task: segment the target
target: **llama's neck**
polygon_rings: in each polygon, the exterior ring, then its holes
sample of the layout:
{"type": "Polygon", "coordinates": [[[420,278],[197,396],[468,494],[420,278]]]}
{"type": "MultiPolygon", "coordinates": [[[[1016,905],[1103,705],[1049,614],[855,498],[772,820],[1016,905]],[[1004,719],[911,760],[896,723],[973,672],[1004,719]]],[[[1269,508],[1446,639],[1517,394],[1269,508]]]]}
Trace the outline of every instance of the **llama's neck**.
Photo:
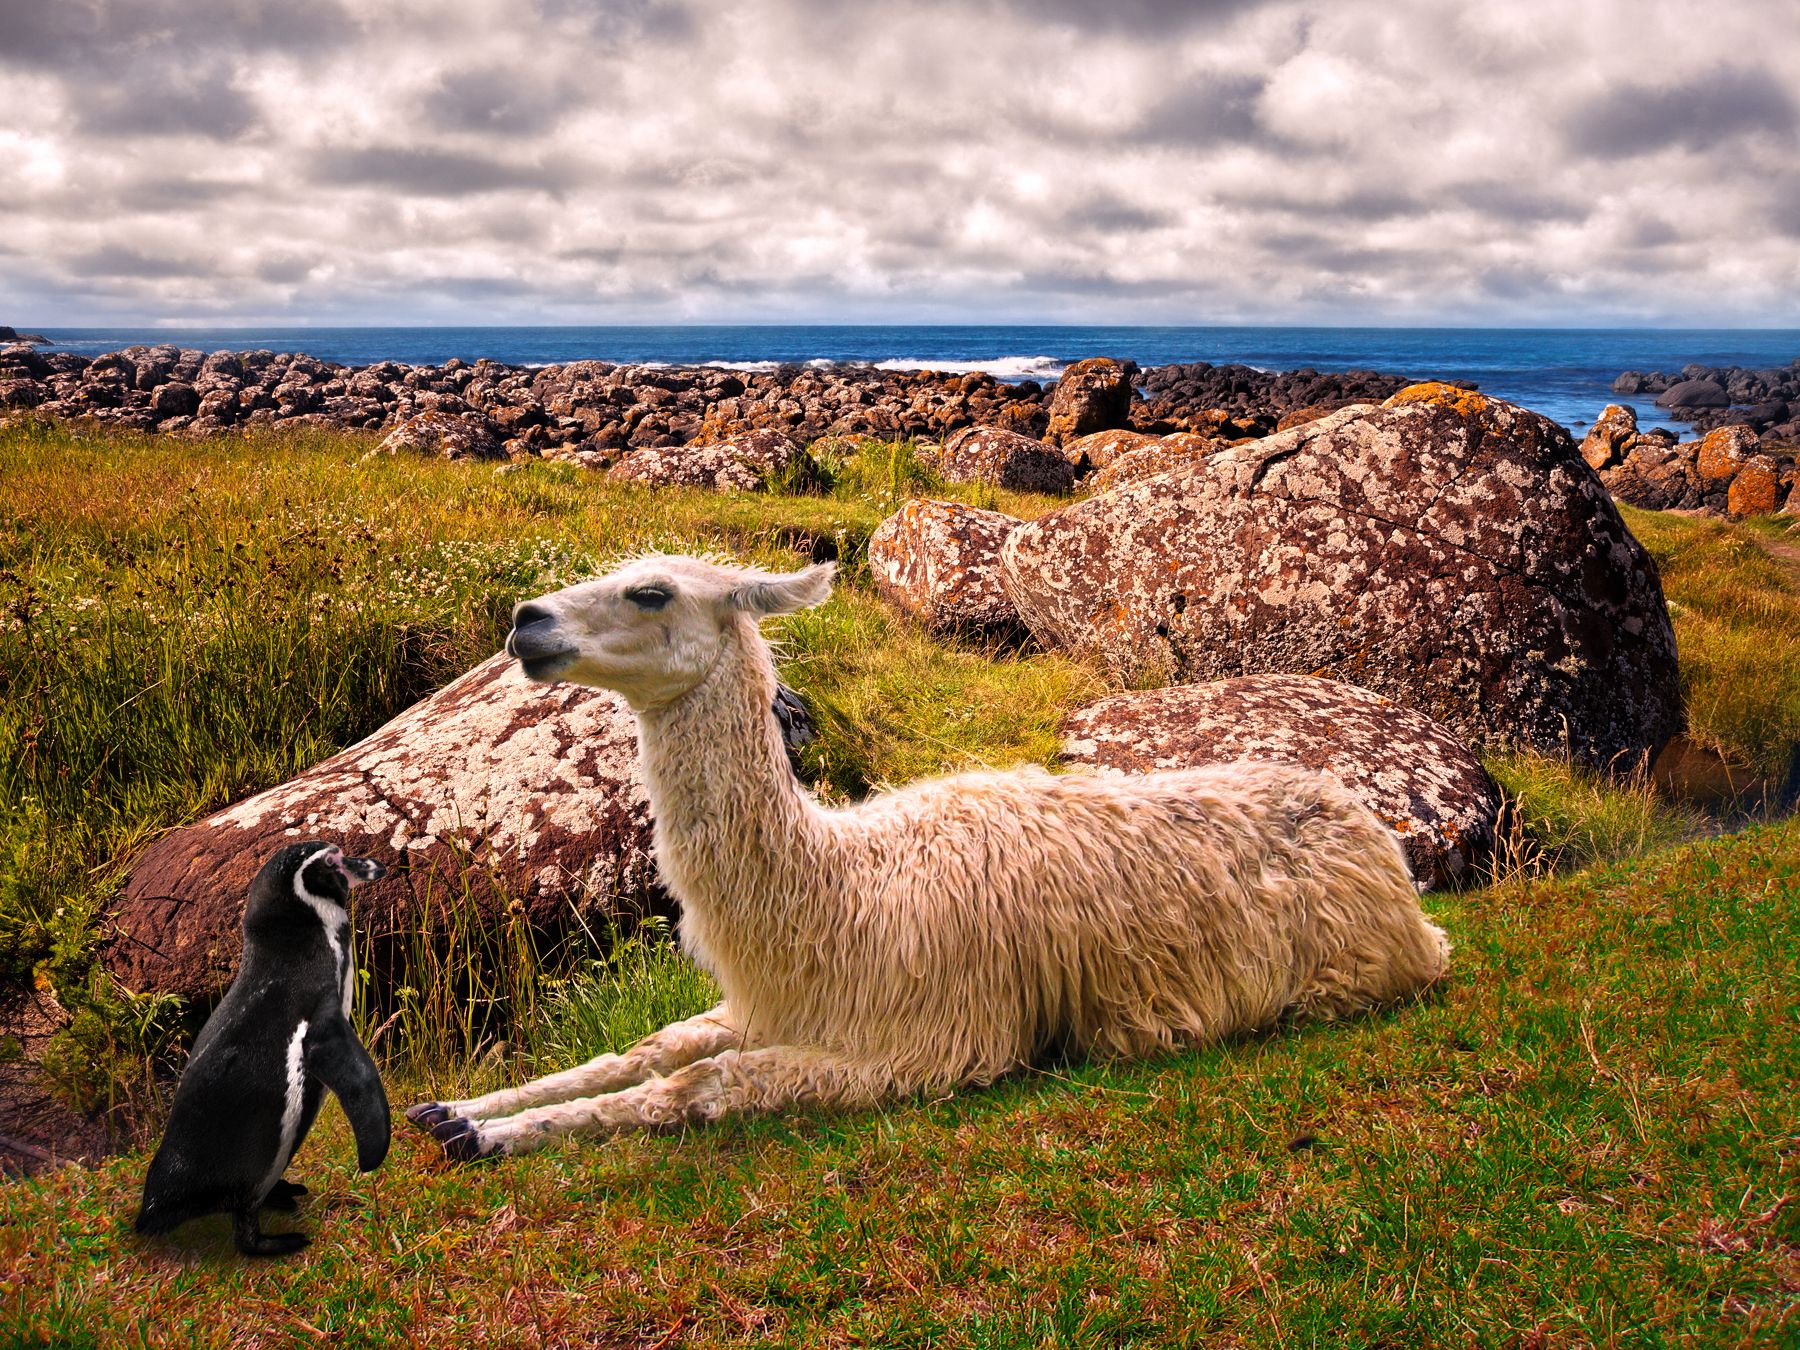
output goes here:
{"type": "Polygon", "coordinates": [[[642,767],[656,833],[656,851],[668,883],[686,907],[763,906],[780,900],[795,866],[806,868],[819,840],[822,813],[793,776],[771,708],[777,683],[768,647],[749,618],[738,618],[723,655],[702,683],[674,703],[638,713],[642,767]]]}

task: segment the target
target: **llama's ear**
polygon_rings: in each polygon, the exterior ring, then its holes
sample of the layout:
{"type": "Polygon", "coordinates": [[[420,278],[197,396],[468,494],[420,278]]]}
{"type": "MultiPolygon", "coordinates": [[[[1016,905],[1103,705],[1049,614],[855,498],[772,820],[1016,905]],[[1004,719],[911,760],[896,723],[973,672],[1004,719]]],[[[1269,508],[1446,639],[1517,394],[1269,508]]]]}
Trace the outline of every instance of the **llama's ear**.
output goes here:
{"type": "Polygon", "coordinates": [[[736,610],[758,616],[786,613],[820,604],[829,598],[836,566],[833,561],[814,565],[794,573],[767,577],[732,588],[727,598],[728,604],[736,610]]]}

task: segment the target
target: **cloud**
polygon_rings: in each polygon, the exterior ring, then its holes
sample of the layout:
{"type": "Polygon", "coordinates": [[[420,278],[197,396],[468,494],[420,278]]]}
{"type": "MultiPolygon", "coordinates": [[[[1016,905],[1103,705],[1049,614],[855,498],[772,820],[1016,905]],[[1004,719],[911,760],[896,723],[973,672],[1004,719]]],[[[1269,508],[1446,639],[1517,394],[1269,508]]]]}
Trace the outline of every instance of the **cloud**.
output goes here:
{"type": "Polygon", "coordinates": [[[1643,155],[1674,146],[1704,152],[1732,138],[1760,132],[1789,136],[1797,123],[1795,103],[1788,90],[1765,69],[1724,64],[1666,86],[1625,83],[1596,96],[1575,112],[1569,123],[1569,144],[1579,153],[1612,159],[1643,155]]]}
{"type": "Polygon", "coordinates": [[[519,188],[555,192],[572,181],[567,169],[456,152],[388,146],[366,148],[321,150],[312,156],[307,175],[311,183],[333,186],[369,186],[404,194],[432,197],[454,197],[519,188]]]}
{"type": "Polygon", "coordinates": [[[401,0],[355,9],[240,0],[0,0],[0,321],[26,326],[153,321],[174,314],[376,322],[944,321],[1243,322],[1790,322],[1799,296],[1800,179],[1793,174],[1800,54],[1776,0],[1573,8],[1554,0],[1472,8],[1452,0],[1124,0],[1105,6],[1070,0],[905,0],[863,9],[808,0],[401,0]]]}

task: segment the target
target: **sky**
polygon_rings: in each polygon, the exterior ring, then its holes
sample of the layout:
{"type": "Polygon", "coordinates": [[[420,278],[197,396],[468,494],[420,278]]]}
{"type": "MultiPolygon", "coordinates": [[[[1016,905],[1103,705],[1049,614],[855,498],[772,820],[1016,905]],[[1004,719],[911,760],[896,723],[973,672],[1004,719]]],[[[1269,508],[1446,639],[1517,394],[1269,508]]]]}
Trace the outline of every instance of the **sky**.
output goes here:
{"type": "Polygon", "coordinates": [[[328,0],[0,0],[0,322],[17,327],[188,324],[1049,323],[1795,327],[1800,309],[1800,28],[1789,0],[1190,0],[887,0],[871,6],[803,0],[460,0],[456,5],[328,0]]]}

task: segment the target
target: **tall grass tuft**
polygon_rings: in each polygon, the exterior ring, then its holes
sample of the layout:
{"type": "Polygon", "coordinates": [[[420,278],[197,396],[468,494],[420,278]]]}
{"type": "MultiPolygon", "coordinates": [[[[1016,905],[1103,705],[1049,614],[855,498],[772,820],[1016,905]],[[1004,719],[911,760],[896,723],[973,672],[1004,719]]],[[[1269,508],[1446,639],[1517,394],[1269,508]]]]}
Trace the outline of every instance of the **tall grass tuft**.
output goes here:
{"type": "Polygon", "coordinates": [[[1726,757],[1779,780],[1788,773],[1800,751],[1800,592],[1793,573],[1768,556],[1752,527],[1621,508],[1627,522],[1658,563],[1679,647],[1683,696],[1689,736],[1722,752],[1726,757]]]}

